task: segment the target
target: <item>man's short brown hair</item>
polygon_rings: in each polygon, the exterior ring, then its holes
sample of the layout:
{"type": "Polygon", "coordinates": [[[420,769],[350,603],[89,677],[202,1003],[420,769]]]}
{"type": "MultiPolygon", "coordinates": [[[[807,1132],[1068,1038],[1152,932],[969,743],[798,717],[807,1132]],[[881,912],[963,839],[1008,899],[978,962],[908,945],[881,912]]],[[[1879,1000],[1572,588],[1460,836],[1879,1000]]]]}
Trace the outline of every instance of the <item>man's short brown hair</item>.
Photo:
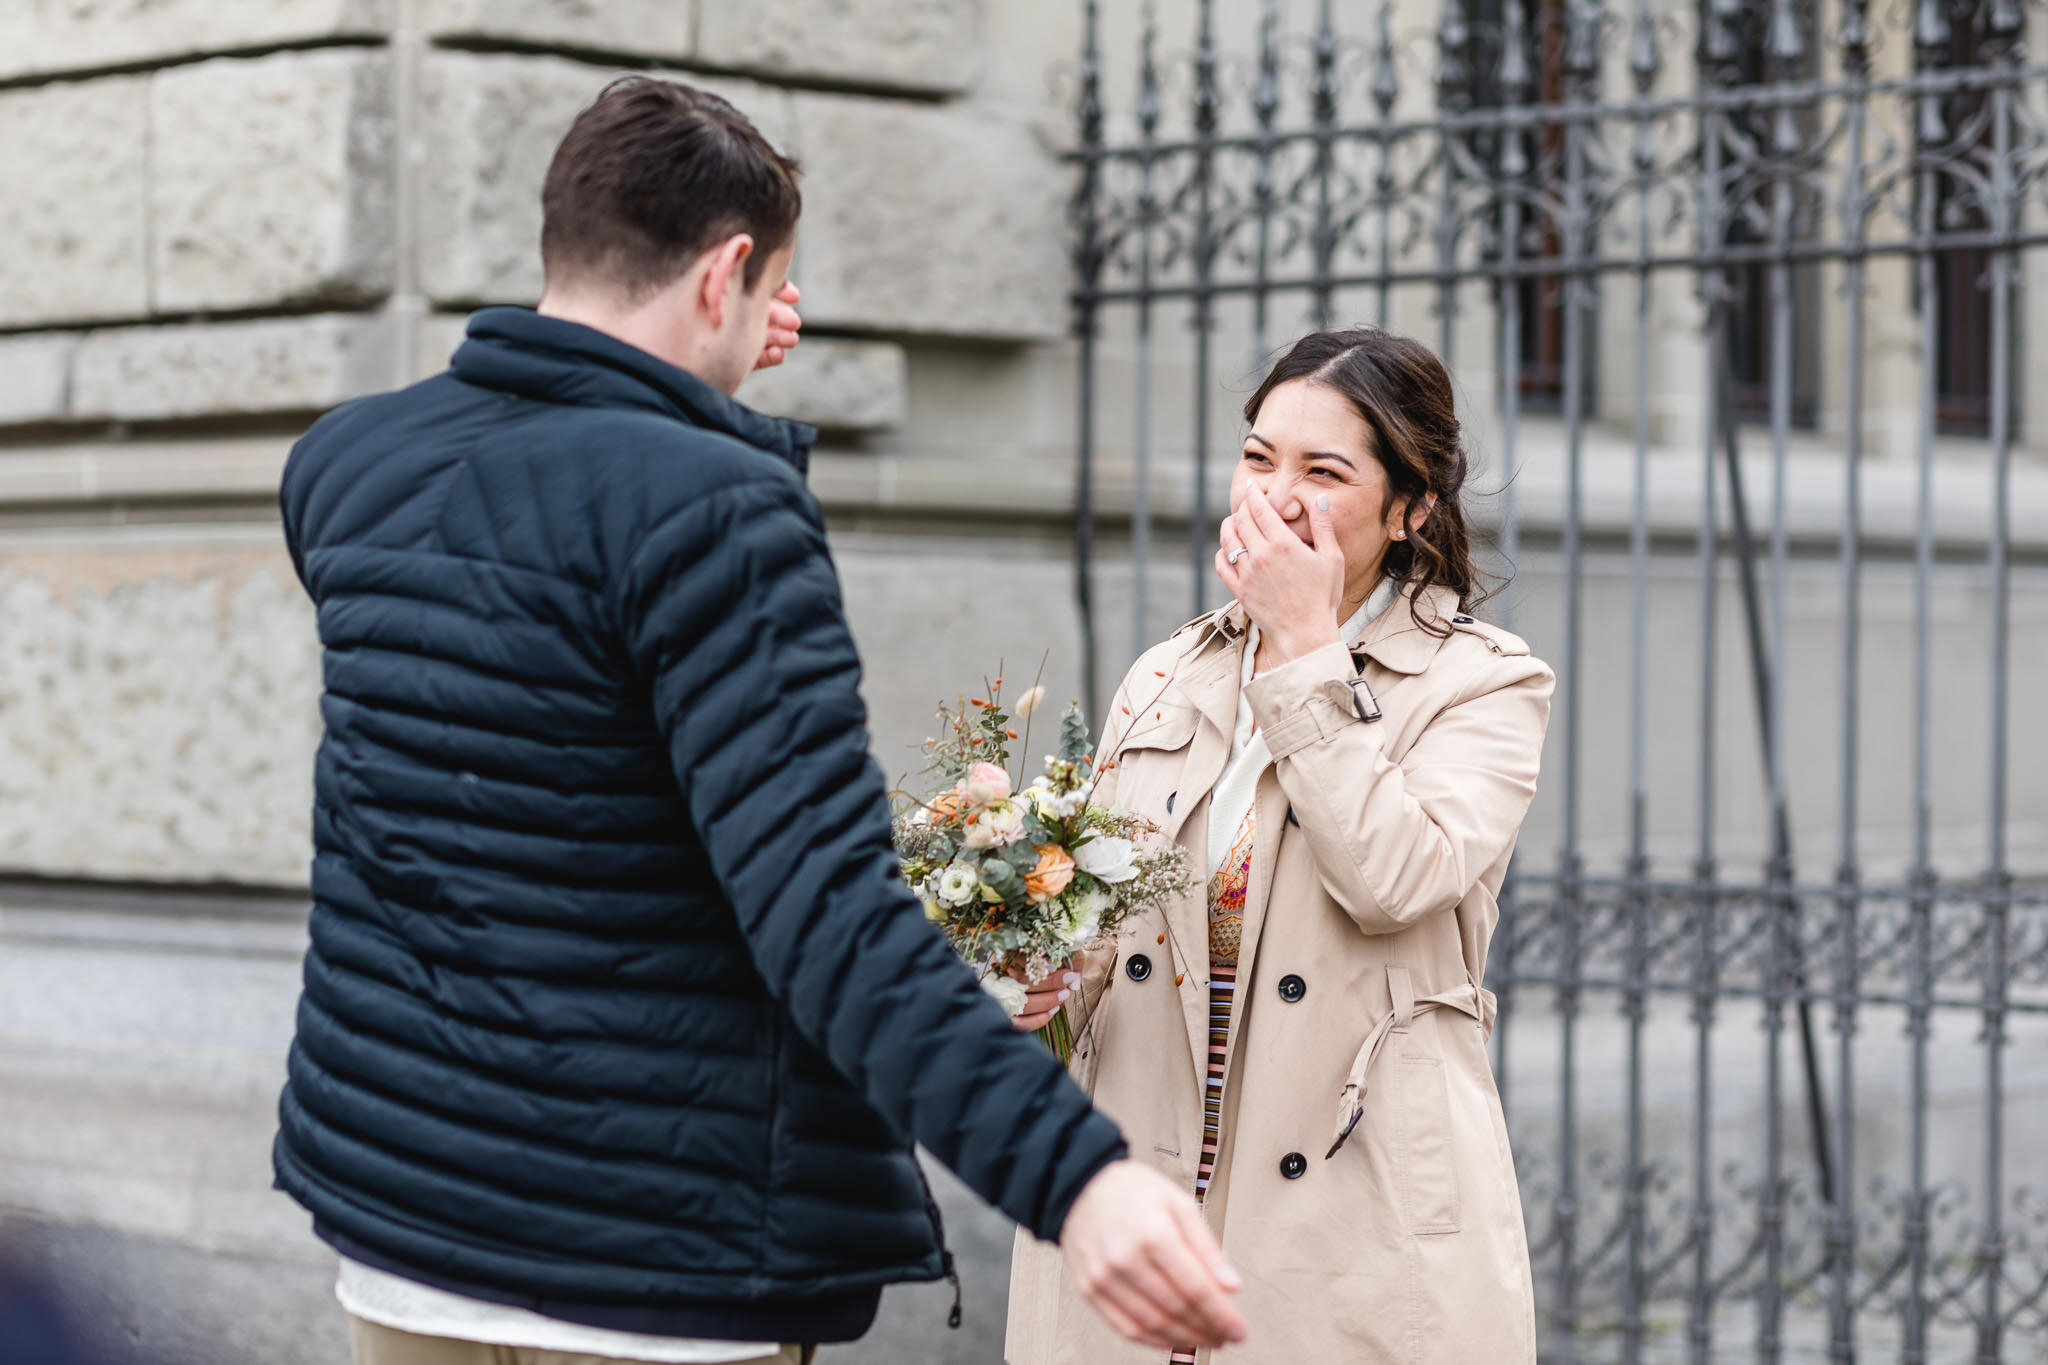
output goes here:
{"type": "Polygon", "coordinates": [[[721,97],[677,81],[632,75],[614,81],[579,115],[554,154],[543,188],[542,257],[550,281],[579,277],[609,283],[637,301],[675,280],[700,254],[737,233],[751,234],[756,245],[743,270],[746,288],[754,288],[769,257],[792,240],[801,205],[796,162],[779,154],[744,115],[721,97]]]}

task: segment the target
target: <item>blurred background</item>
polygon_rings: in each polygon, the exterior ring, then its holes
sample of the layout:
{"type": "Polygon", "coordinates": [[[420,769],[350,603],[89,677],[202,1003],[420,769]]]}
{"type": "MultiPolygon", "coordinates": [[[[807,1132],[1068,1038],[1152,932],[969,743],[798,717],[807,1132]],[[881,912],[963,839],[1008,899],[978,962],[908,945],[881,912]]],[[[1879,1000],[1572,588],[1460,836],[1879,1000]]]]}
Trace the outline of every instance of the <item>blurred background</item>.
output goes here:
{"type": "MultiPolygon", "coordinates": [[[[274,484],[291,441],[325,408],[441,369],[472,308],[538,298],[538,184],[559,133],[613,74],[665,70],[724,93],[804,165],[803,345],[739,396],[825,431],[813,469],[864,658],[876,756],[892,776],[912,770],[935,703],[1001,668],[1099,703],[1138,649],[1217,601],[1207,550],[1260,364],[1313,326],[1381,324],[1437,345],[1455,372],[1473,467],[1469,504],[1505,586],[1480,612],[1524,634],[1562,676],[1545,769],[1487,976],[1504,1005],[1495,1042],[1535,1251],[1547,1359],[2048,1361],[2048,558],[2048,297],[2025,286],[2048,235],[2048,13],[2010,0],[267,0],[7,0],[0,8],[0,1244],[67,1295],[91,1341],[125,1359],[229,1365],[346,1360],[331,1257],[269,1178],[268,1150],[302,953],[319,652],[278,534],[274,484]]],[[[939,1182],[966,1283],[966,1328],[948,1333],[943,1287],[892,1290],[875,1335],[830,1361],[999,1361],[1010,1231],[955,1184],[939,1182]]]]}

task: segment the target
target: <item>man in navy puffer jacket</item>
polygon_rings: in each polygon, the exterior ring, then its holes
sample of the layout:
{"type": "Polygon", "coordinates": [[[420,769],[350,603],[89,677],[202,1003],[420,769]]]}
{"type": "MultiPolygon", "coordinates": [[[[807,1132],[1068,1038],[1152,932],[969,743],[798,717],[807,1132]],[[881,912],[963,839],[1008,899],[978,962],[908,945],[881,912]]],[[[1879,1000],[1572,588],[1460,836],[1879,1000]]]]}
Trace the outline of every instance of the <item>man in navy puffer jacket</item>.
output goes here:
{"type": "Polygon", "coordinates": [[[910,1148],[920,1141],[984,1197],[1042,1237],[1059,1240],[1090,1299],[1125,1333],[1155,1346],[1228,1340],[1243,1330],[1224,1293],[1233,1278],[1182,1190],[1131,1160],[1120,1134],[978,988],[898,881],[882,774],[867,753],[858,671],[819,510],[802,479],[811,430],[758,415],[729,398],[750,369],[795,341],[786,277],[799,205],[794,168],[725,102],[674,82],[632,77],[608,87],[559,148],[544,191],[547,288],[540,309],[479,312],[447,373],[331,412],[296,446],[281,485],[285,533],[324,643],[324,738],[317,758],[311,942],[274,1156],[277,1176],[344,1259],[340,1291],[361,1365],[502,1359],[493,1349],[670,1362],[806,1357],[805,1347],[863,1333],[882,1285],[950,1273],[937,1215],[910,1148]]]}

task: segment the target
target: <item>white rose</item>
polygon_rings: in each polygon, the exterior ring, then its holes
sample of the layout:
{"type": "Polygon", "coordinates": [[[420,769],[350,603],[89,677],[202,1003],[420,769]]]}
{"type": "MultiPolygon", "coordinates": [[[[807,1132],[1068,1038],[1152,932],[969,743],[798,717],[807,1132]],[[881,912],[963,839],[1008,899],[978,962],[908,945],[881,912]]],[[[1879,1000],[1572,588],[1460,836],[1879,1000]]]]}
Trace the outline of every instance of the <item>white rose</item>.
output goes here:
{"type": "Polygon", "coordinates": [[[1107,883],[1118,884],[1133,879],[1137,874],[1134,862],[1134,844],[1130,840],[1112,836],[1096,836],[1073,851],[1077,867],[1107,883]]]}
{"type": "Polygon", "coordinates": [[[1022,1013],[1026,1000],[1027,993],[1024,985],[1006,974],[995,972],[983,977],[980,982],[982,989],[998,1002],[1012,1018],[1022,1013]]]}
{"type": "Polygon", "coordinates": [[[1110,894],[1091,884],[1087,889],[1070,893],[1062,899],[1058,927],[1062,941],[1071,947],[1080,948],[1099,937],[1102,914],[1110,907],[1110,894]]]}
{"type": "Polygon", "coordinates": [[[952,906],[964,906],[978,896],[979,876],[976,866],[966,863],[956,862],[949,865],[939,876],[936,893],[939,900],[952,906]]]}
{"type": "Polygon", "coordinates": [[[970,850],[1004,846],[1016,841],[1023,833],[1024,813],[1016,802],[1007,800],[976,812],[971,818],[963,842],[970,850]]]}

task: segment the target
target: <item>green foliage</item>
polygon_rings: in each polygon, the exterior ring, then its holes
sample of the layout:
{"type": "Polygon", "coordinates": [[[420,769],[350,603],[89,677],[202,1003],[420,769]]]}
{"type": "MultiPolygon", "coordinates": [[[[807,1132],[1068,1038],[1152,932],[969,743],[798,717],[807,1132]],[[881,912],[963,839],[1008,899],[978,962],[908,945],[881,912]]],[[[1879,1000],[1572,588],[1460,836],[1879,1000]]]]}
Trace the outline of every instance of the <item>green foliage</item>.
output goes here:
{"type": "Polygon", "coordinates": [[[1058,758],[1061,763],[1078,764],[1090,753],[1092,744],[1087,725],[1079,701],[1070,702],[1062,716],[1060,745],[1058,751],[1058,758]]]}

